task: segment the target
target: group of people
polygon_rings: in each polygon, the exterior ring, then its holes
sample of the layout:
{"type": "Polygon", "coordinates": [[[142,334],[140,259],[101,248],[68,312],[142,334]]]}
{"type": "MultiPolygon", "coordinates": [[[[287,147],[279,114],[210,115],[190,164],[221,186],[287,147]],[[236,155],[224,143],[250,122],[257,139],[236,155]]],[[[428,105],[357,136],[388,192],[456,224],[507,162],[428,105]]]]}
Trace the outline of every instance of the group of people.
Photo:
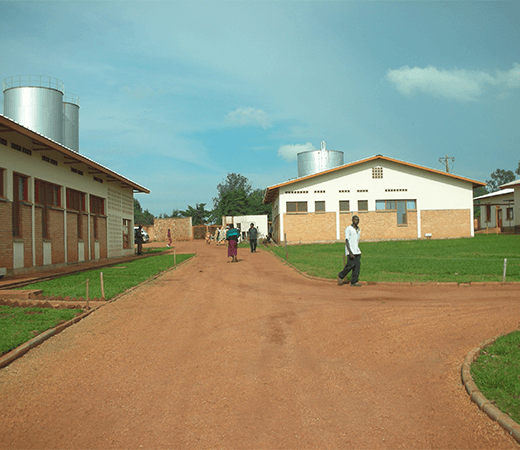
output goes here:
{"type": "MultiPolygon", "coordinates": [[[[355,214],[352,218],[352,224],[345,229],[345,253],[347,257],[346,263],[342,271],[338,273],[337,280],[339,286],[343,285],[345,279],[350,272],[352,272],[350,284],[355,287],[360,287],[359,278],[361,263],[361,251],[359,247],[360,235],[359,223],[361,219],[355,214]]],[[[237,253],[240,232],[232,223],[226,230],[218,228],[215,233],[215,239],[217,247],[226,240],[228,241],[228,257],[232,258],[231,262],[238,262],[237,253]]],[[[256,252],[258,235],[258,231],[253,222],[247,232],[251,253],[256,252]]],[[[142,247],[141,226],[139,226],[139,233],[136,229],[135,237],[138,248],[138,254],[142,254],[142,247]]],[[[170,247],[172,242],[170,228],[167,232],[168,245],[166,246],[170,247]]],[[[211,241],[211,235],[208,230],[205,237],[208,245],[211,241]]],[[[272,237],[272,228],[269,229],[269,237],[272,237]]]]}
{"type": "MultiPolygon", "coordinates": [[[[227,228],[224,239],[228,241],[228,257],[232,257],[231,262],[238,262],[237,252],[238,246],[238,242],[240,235],[240,231],[232,224],[227,228]]],[[[248,237],[250,245],[251,253],[256,252],[257,245],[258,231],[256,227],[255,229],[254,223],[251,223],[250,227],[247,232],[248,237]]],[[[218,240],[217,243],[218,246],[218,240]]]]}

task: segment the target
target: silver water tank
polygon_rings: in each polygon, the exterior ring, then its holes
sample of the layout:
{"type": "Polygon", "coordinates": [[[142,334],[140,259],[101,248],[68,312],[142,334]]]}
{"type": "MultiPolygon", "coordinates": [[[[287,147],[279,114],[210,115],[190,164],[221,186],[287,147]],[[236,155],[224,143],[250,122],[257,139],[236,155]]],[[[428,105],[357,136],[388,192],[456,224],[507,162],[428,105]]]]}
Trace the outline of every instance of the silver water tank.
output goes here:
{"type": "Polygon", "coordinates": [[[79,98],[76,94],[65,93],[63,104],[63,139],[62,144],[66,147],[76,152],[79,152],[79,98]]]}
{"type": "Polygon", "coordinates": [[[3,86],[4,98],[4,115],[26,127],[43,135],[59,143],[63,142],[63,100],[64,86],[63,82],[55,78],[40,76],[14,76],[4,80],[3,86]]]}
{"type": "Polygon", "coordinates": [[[321,142],[321,150],[315,150],[303,152],[297,154],[298,162],[298,177],[302,177],[314,174],[340,166],[344,164],[344,153],[339,151],[327,150],[325,142],[321,142]]]}

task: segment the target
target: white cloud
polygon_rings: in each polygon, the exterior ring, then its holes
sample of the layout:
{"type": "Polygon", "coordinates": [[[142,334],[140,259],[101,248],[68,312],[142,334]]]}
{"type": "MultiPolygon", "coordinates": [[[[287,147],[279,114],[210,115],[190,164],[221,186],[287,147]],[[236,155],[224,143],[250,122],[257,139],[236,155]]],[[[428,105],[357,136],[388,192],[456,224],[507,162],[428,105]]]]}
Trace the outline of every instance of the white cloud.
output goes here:
{"type": "Polygon", "coordinates": [[[278,156],[284,159],[289,162],[296,161],[297,159],[297,154],[302,152],[311,151],[317,149],[310,143],[306,143],[306,144],[284,145],[279,148],[278,152],[278,156]]]}
{"type": "Polygon", "coordinates": [[[232,126],[248,126],[246,125],[260,126],[265,129],[271,127],[271,121],[267,113],[261,109],[257,109],[250,107],[245,108],[238,108],[234,111],[228,113],[225,117],[225,122],[232,126]]]}
{"type": "Polygon", "coordinates": [[[482,71],[452,70],[442,70],[429,66],[424,68],[404,66],[396,70],[389,70],[386,75],[386,79],[392,83],[398,91],[405,95],[409,96],[418,92],[460,101],[474,101],[490,86],[497,86],[505,88],[520,88],[520,65],[515,63],[512,69],[506,72],[496,71],[496,77],[482,71]]]}

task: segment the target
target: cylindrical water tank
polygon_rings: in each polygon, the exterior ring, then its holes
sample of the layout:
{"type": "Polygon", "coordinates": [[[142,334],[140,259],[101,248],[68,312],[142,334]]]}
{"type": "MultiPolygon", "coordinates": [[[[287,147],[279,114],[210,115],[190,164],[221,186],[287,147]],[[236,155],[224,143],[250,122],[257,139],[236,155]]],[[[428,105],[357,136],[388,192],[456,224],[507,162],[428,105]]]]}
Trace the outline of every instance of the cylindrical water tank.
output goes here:
{"type": "Polygon", "coordinates": [[[14,76],[4,80],[3,86],[4,98],[4,115],[26,127],[43,135],[59,143],[63,141],[63,97],[64,87],[63,82],[55,78],[40,76],[14,76]]]}
{"type": "Polygon", "coordinates": [[[63,140],[62,142],[64,146],[76,152],[79,152],[79,98],[76,94],[65,93],[63,104],[63,140]]]}
{"type": "Polygon", "coordinates": [[[298,153],[297,157],[298,159],[298,177],[302,177],[324,171],[344,164],[344,152],[322,149],[320,150],[316,150],[298,153]]]}

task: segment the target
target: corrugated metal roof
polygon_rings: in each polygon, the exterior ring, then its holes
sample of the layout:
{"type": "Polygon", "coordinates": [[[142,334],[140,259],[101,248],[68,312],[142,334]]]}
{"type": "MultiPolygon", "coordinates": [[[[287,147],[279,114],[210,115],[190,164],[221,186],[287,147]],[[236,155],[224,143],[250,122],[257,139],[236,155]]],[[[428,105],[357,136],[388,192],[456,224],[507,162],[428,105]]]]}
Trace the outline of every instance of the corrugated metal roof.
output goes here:
{"type": "Polygon", "coordinates": [[[131,186],[133,190],[144,193],[150,193],[150,190],[117,173],[106,167],[81,154],[69,149],[61,144],[34,131],[5,116],[0,114],[0,131],[6,131],[11,130],[19,133],[32,139],[34,143],[43,146],[43,148],[34,149],[34,151],[56,151],[62,154],[72,163],[75,161],[79,164],[84,164],[89,168],[105,175],[115,181],[119,181],[124,185],[131,186]]]}

